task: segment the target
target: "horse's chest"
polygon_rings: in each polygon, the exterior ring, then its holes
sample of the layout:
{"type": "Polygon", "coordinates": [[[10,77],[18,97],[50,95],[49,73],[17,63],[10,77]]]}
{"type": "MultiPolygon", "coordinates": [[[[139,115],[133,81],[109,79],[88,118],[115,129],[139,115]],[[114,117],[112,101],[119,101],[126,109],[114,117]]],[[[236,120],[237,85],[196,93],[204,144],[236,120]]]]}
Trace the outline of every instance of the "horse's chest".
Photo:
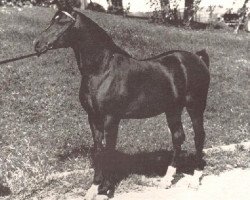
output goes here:
{"type": "Polygon", "coordinates": [[[104,79],[99,77],[91,77],[93,78],[87,81],[86,80],[82,81],[80,91],[80,100],[82,105],[87,112],[90,111],[96,111],[100,112],[104,108],[104,104],[108,101],[114,99],[113,93],[114,95],[114,89],[113,80],[112,78],[108,78],[104,79]]]}
{"type": "Polygon", "coordinates": [[[90,88],[90,84],[89,81],[87,81],[83,79],[81,83],[81,85],[79,93],[79,98],[82,106],[85,110],[86,111],[89,113],[89,112],[93,112],[94,108],[93,92],[93,88],[91,86],[90,88]]]}

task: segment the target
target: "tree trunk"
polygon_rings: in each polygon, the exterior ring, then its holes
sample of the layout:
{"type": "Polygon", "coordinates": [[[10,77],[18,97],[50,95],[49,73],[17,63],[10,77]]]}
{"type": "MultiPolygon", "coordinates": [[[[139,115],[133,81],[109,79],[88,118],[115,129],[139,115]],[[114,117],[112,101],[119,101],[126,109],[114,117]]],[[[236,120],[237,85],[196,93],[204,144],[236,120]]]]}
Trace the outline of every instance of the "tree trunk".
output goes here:
{"type": "Polygon", "coordinates": [[[86,9],[88,2],[87,0],[80,0],[81,2],[81,8],[82,10],[86,9]]]}
{"type": "Polygon", "coordinates": [[[194,9],[194,0],[185,0],[185,8],[184,13],[183,22],[185,26],[190,26],[190,23],[193,17],[194,12],[193,7],[194,9]]]}
{"type": "Polygon", "coordinates": [[[240,14],[240,18],[239,18],[237,26],[235,28],[234,33],[235,33],[237,34],[241,25],[246,18],[248,13],[247,10],[247,6],[246,6],[249,0],[245,0],[243,5],[242,7],[239,16],[240,14]]]}
{"type": "Polygon", "coordinates": [[[110,13],[117,14],[122,14],[124,13],[123,4],[122,0],[108,0],[109,7],[108,10],[110,13]]]}

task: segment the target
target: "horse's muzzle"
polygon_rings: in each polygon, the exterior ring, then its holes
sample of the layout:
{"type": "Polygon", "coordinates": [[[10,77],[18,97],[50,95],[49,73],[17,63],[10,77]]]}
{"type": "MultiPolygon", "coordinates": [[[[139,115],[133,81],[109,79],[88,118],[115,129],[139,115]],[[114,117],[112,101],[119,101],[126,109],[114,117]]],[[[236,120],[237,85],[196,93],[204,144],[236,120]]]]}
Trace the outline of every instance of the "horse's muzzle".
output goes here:
{"type": "Polygon", "coordinates": [[[35,51],[38,53],[38,56],[42,54],[47,52],[48,50],[53,48],[53,45],[51,44],[44,45],[40,43],[42,42],[39,41],[34,41],[34,47],[35,51]]]}

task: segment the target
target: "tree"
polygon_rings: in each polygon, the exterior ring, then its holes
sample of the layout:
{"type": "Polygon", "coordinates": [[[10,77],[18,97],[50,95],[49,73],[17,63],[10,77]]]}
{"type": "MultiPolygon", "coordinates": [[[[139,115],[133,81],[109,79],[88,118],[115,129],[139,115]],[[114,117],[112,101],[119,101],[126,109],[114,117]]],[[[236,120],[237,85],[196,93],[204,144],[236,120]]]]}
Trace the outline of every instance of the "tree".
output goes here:
{"type": "Polygon", "coordinates": [[[243,5],[241,9],[240,10],[240,14],[239,12],[240,19],[239,17],[238,23],[235,28],[234,32],[237,34],[239,30],[240,26],[245,20],[247,16],[248,12],[247,3],[248,5],[249,0],[245,0],[243,5]]]}
{"type": "Polygon", "coordinates": [[[192,10],[193,12],[194,0],[185,0],[185,7],[183,20],[185,24],[186,23],[190,21],[193,15],[192,10]]]}
{"type": "Polygon", "coordinates": [[[170,19],[170,21],[176,23],[174,24],[183,25],[189,27],[194,18],[195,15],[200,8],[199,6],[201,2],[201,0],[185,0],[185,6],[183,19],[181,21],[178,13],[178,8],[180,1],[178,0],[150,0],[148,1],[152,4],[150,5],[160,4],[162,9],[161,12],[163,11],[167,11],[168,12],[164,12],[165,18],[169,18],[166,20],[170,19]],[[170,4],[171,2],[172,7],[170,10],[170,4]],[[163,8],[167,8],[166,10],[163,8]]]}
{"type": "Polygon", "coordinates": [[[189,27],[191,22],[194,18],[195,15],[199,9],[199,5],[201,2],[201,0],[185,0],[185,8],[184,12],[183,23],[185,26],[189,27]]]}
{"type": "Polygon", "coordinates": [[[88,3],[87,0],[80,0],[81,2],[81,9],[85,9],[86,8],[88,3]]]}
{"type": "Polygon", "coordinates": [[[180,1],[181,0],[148,0],[148,3],[149,1],[151,7],[153,7],[155,6],[159,8],[160,6],[160,10],[156,9],[153,13],[150,19],[151,22],[163,23],[167,22],[172,24],[179,25],[180,23],[180,16],[178,12],[178,8],[180,1]]]}
{"type": "Polygon", "coordinates": [[[122,0],[107,0],[108,4],[109,4],[108,11],[109,13],[118,14],[124,14],[124,11],[123,4],[122,0]]]}

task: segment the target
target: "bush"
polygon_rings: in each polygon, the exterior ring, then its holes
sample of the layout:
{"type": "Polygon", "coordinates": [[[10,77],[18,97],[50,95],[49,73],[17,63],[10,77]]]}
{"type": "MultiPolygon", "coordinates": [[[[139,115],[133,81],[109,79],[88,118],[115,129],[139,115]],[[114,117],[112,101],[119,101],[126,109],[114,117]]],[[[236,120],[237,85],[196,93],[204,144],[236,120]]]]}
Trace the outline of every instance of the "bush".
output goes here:
{"type": "Polygon", "coordinates": [[[0,0],[0,6],[5,6],[3,5],[10,6],[17,6],[21,7],[26,5],[41,6],[49,6],[49,0],[0,0]]]}
{"type": "Polygon", "coordinates": [[[226,30],[231,28],[223,21],[211,21],[208,26],[209,29],[226,29],[226,30]]]}

